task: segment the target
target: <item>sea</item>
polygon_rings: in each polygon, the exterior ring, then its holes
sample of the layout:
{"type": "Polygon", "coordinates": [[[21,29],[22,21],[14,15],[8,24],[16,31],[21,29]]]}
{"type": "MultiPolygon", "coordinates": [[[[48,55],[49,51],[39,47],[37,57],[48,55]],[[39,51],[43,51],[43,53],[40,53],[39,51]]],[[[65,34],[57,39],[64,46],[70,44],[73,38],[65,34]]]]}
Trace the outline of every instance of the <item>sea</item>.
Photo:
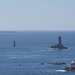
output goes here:
{"type": "Polygon", "coordinates": [[[63,69],[66,67],[71,67],[70,63],[71,64],[74,60],[75,62],[75,31],[0,31],[0,75],[75,75],[75,71],[64,71],[63,69]],[[58,42],[58,37],[61,36],[62,42],[63,45],[67,47],[69,48],[67,49],[51,49],[50,46],[54,44],[57,44],[58,42]],[[63,65],[59,65],[47,64],[50,63],[61,63],[63,62],[68,63],[63,65]],[[13,42],[15,39],[15,47],[13,47],[13,42]]]}

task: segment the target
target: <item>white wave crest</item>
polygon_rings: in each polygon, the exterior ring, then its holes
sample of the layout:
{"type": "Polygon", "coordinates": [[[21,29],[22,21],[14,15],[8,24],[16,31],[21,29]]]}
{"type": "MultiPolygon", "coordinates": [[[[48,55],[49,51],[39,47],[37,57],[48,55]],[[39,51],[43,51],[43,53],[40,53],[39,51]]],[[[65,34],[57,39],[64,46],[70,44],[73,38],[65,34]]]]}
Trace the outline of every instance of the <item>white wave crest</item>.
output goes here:
{"type": "Polygon", "coordinates": [[[58,72],[66,72],[66,70],[55,70],[58,72]]]}

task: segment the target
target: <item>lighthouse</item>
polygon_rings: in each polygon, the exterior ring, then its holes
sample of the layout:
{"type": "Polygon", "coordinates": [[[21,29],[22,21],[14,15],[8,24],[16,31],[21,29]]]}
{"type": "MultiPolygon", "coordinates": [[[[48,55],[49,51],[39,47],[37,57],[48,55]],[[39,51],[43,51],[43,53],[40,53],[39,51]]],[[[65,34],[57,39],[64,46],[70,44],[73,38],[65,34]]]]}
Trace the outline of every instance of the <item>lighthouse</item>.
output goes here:
{"type": "Polygon", "coordinates": [[[61,36],[59,36],[58,39],[58,44],[61,44],[61,36]]]}
{"type": "Polygon", "coordinates": [[[51,45],[50,48],[59,49],[68,49],[68,47],[63,46],[61,42],[61,36],[59,36],[58,39],[58,44],[51,45]]]}

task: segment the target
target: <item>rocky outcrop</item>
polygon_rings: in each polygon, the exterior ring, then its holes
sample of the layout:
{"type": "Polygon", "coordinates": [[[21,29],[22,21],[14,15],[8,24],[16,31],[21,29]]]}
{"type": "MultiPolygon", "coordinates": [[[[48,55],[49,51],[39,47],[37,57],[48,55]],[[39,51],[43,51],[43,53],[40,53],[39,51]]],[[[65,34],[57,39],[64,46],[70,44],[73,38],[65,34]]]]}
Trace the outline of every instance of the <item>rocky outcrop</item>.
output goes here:
{"type": "Polygon", "coordinates": [[[41,63],[41,65],[44,65],[46,63],[41,63]]]}
{"type": "Polygon", "coordinates": [[[75,71],[75,66],[70,66],[72,67],[65,67],[64,70],[69,71],[75,71]]]}
{"type": "Polygon", "coordinates": [[[68,47],[66,47],[61,44],[57,44],[53,45],[49,48],[61,49],[68,49],[68,47]]]}
{"type": "Polygon", "coordinates": [[[49,63],[47,64],[56,65],[65,65],[67,63],[63,62],[61,63],[49,63]]]}
{"type": "Polygon", "coordinates": [[[70,65],[75,65],[75,63],[71,63],[70,65]]]}
{"type": "MultiPolygon", "coordinates": [[[[48,63],[45,64],[53,65],[65,65],[67,63],[63,62],[61,63],[48,63]]],[[[44,65],[45,63],[41,63],[41,65],[44,65]]]]}

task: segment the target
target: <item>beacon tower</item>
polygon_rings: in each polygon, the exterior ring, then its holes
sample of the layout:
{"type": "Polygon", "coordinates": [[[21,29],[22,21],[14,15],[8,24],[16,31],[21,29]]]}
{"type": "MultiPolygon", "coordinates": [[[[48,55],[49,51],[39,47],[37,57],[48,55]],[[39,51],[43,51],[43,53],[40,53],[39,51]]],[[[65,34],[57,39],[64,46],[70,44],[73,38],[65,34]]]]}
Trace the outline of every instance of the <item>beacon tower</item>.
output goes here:
{"type": "Polygon", "coordinates": [[[58,44],[61,44],[61,36],[59,36],[58,39],[58,44]]]}
{"type": "Polygon", "coordinates": [[[59,36],[58,39],[58,44],[51,45],[50,48],[59,49],[68,49],[68,47],[63,46],[61,42],[61,36],[59,36]]]}

